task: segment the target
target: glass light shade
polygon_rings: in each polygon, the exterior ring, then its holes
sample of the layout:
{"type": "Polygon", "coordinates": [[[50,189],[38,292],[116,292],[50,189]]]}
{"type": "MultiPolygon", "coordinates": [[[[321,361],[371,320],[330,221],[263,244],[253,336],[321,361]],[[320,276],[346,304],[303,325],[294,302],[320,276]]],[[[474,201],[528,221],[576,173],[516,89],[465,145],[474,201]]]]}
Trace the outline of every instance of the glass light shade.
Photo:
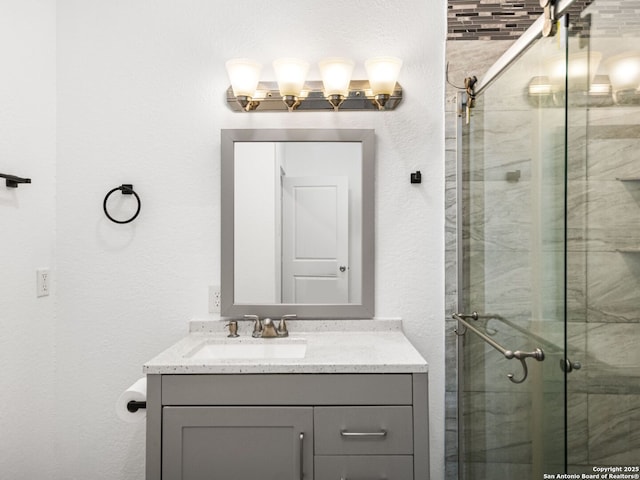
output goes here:
{"type": "Polygon", "coordinates": [[[366,60],[365,66],[373,95],[389,95],[393,94],[398,76],[402,65],[402,60],[395,57],[377,57],[366,60]]]}
{"type": "Polygon", "coordinates": [[[590,87],[589,93],[596,95],[610,95],[612,91],[612,88],[609,76],[607,75],[596,75],[590,87]]]}
{"type": "Polygon", "coordinates": [[[549,61],[546,66],[549,78],[555,90],[564,89],[565,76],[568,76],[568,82],[570,90],[587,90],[595,76],[602,57],[601,53],[597,52],[585,53],[570,54],[568,61],[564,55],[556,56],[549,61]]]}
{"type": "Polygon", "coordinates": [[[225,64],[235,97],[242,96],[253,97],[257,87],[262,67],[259,63],[249,59],[231,59],[225,64]]]}
{"type": "Polygon", "coordinates": [[[308,63],[301,60],[290,58],[282,58],[274,61],[273,64],[281,96],[299,96],[304,86],[309,67],[308,63]]]}
{"type": "Polygon", "coordinates": [[[529,95],[535,96],[538,95],[548,95],[552,93],[552,87],[549,78],[546,76],[537,76],[533,77],[528,86],[529,95]]]}
{"type": "Polygon", "coordinates": [[[609,58],[605,63],[611,83],[612,87],[614,91],[635,90],[640,88],[640,52],[629,52],[609,58]]]}
{"type": "Polygon", "coordinates": [[[333,57],[324,59],[319,62],[319,66],[323,83],[325,96],[336,95],[341,95],[348,98],[351,78],[355,64],[351,59],[333,57]]]}

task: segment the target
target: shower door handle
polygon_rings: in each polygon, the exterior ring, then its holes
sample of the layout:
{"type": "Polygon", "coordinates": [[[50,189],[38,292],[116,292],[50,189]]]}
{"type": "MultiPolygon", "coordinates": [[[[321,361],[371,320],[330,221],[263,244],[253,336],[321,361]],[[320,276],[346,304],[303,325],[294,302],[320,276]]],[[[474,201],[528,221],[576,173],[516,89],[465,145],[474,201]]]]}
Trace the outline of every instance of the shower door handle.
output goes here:
{"type": "Polygon", "coordinates": [[[510,360],[514,358],[520,361],[523,371],[523,376],[517,380],[511,372],[507,376],[512,383],[520,384],[524,382],[528,376],[528,368],[526,362],[526,358],[532,358],[538,361],[543,361],[545,357],[544,351],[539,347],[530,352],[525,352],[518,350],[515,351],[507,349],[466,321],[471,318],[475,320],[479,317],[476,311],[471,314],[454,313],[451,317],[464,325],[465,329],[463,332],[453,331],[459,336],[465,335],[467,330],[471,331],[495,349],[504,355],[505,358],[510,360]]]}

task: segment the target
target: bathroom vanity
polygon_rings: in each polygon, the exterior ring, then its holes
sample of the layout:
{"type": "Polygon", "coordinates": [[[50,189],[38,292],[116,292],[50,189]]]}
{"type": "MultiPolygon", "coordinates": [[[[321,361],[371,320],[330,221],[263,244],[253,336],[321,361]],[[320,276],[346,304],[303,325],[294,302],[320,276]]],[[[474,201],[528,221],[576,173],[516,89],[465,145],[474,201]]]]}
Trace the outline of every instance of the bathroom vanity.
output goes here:
{"type": "Polygon", "coordinates": [[[388,320],[297,321],[289,323],[290,337],[272,339],[252,338],[247,321],[240,325],[240,338],[227,338],[223,321],[192,322],[188,336],[144,365],[147,377],[147,480],[197,480],[201,479],[246,480],[258,479],[299,480],[338,480],[359,479],[424,480],[429,478],[427,364],[403,334],[400,321],[388,320]]]}
{"type": "Polygon", "coordinates": [[[221,130],[221,281],[220,310],[225,317],[259,316],[340,319],[290,321],[288,338],[252,338],[250,322],[240,322],[239,337],[229,338],[223,321],[192,322],[189,335],[143,366],[147,377],[147,480],[429,480],[427,364],[402,332],[400,320],[343,320],[374,317],[374,189],[374,130],[264,129],[260,130],[221,130]]]}

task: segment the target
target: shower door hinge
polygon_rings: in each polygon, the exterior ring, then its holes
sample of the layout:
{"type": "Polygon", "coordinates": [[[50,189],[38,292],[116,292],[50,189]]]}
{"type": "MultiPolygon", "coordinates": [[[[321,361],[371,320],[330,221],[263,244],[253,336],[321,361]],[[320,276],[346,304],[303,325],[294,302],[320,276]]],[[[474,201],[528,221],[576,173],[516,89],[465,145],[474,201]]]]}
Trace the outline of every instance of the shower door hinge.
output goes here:
{"type": "Polygon", "coordinates": [[[580,362],[576,361],[577,362],[572,362],[567,358],[562,358],[564,359],[560,359],[560,367],[563,372],[568,373],[569,373],[575,370],[580,370],[582,366],[580,362]]]}
{"type": "Polygon", "coordinates": [[[471,110],[475,105],[475,86],[477,82],[477,76],[473,76],[471,77],[466,77],[464,80],[465,90],[462,99],[462,106],[464,109],[465,123],[468,125],[470,122],[471,114],[471,110]]]}
{"type": "Polygon", "coordinates": [[[544,10],[544,23],[542,31],[542,35],[545,37],[554,36],[557,31],[556,19],[555,14],[555,6],[556,0],[540,0],[540,5],[544,10]]]}

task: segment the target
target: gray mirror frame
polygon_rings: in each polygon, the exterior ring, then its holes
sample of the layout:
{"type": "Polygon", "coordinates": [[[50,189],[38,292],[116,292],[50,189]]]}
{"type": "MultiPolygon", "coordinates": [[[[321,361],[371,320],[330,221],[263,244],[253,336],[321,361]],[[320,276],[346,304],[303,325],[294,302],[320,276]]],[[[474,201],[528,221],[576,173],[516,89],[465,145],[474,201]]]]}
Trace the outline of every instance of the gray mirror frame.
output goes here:
{"type": "Polygon", "coordinates": [[[247,314],[278,318],[286,314],[296,314],[298,318],[313,319],[366,319],[374,317],[375,263],[375,217],[374,213],[375,171],[375,137],[373,129],[221,129],[221,315],[227,317],[241,317],[247,314]],[[234,304],[234,146],[235,142],[360,142],[362,146],[362,273],[362,297],[360,304],[234,304]]]}

